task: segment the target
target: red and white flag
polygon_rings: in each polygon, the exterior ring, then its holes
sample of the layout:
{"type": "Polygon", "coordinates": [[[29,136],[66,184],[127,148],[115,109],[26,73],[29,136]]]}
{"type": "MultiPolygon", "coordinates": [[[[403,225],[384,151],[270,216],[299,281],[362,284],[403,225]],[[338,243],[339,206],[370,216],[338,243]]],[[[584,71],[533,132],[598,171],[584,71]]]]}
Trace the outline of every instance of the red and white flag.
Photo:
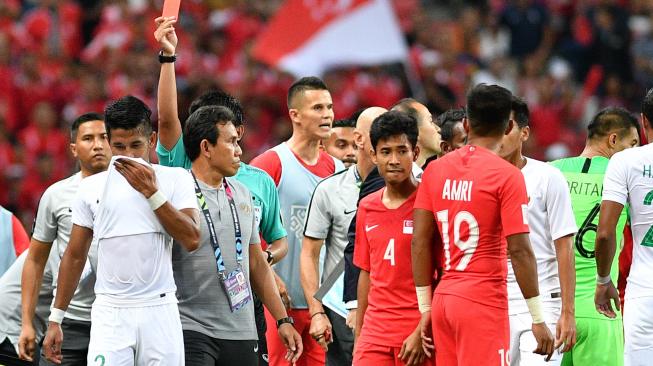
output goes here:
{"type": "Polygon", "coordinates": [[[256,41],[252,52],[256,59],[289,72],[298,77],[312,75],[320,75],[329,68],[350,65],[372,65],[406,60],[407,54],[407,47],[392,7],[388,0],[287,0],[256,41]]]}

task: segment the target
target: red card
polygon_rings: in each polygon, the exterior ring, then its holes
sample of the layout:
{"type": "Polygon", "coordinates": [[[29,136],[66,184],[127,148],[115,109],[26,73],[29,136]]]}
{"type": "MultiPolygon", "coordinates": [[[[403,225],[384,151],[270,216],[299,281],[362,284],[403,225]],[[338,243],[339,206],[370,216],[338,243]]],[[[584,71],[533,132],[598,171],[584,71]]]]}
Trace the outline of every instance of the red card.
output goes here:
{"type": "Polygon", "coordinates": [[[181,0],[165,0],[164,3],[162,16],[165,17],[173,17],[178,18],[181,0]]]}

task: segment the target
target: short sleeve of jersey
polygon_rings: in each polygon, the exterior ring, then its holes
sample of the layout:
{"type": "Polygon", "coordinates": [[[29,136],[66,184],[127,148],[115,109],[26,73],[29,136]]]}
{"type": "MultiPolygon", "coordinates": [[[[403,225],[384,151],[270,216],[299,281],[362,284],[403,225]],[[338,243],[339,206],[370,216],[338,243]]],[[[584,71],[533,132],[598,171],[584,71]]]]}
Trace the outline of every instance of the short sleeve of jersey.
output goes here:
{"type": "Polygon", "coordinates": [[[370,247],[367,239],[365,227],[366,217],[367,216],[365,208],[361,205],[358,209],[356,217],[356,232],[354,250],[354,264],[362,270],[369,272],[370,270],[370,247]]]}
{"type": "Polygon", "coordinates": [[[562,173],[556,169],[551,169],[551,173],[547,189],[546,206],[549,219],[549,230],[554,241],[563,237],[577,232],[577,227],[575,222],[575,218],[573,210],[566,180],[562,173]]]}
{"type": "Polygon", "coordinates": [[[427,210],[433,212],[433,202],[431,192],[432,188],[431,185],[433,172],[434,170],[432,166],[436,164],[429,164],[426,169],[422,175],[422,180],[418,188],[416,199],[414,206],[415,209],[422,209],[427,210]]]}
{"type": "Polygon", "coordinates": [[[508,176],[499,192],[500,197],[501,217],[503,232],[506,237],[511,235],[529,232],[527,213],[528,209],[528,198],[524,178],[520,171],[515,169],[510,171],[508,176]]]}
{"type": "Polygon", "coordinates": [[[272,178],[276,186],[278,186],[281,178],[282,169],[281,162],[280,158],[276,152],[272,150],[269,150],[253,159],[250,164],[263,170],[269,174],[272,178]]]}
{"type": "Polygon", "coordinates": [[[604,201],[611,201],[626,205],[628,197],[627,182],[627,170],[628,165],[624,162],[622,158],[624,155],[618,153],[611,158],[608,164],[604,177],[602,199],[604,201]]]}
{"type": "Polygon", "coordinates": [[[313,193],[309,207],[305,226],[304,235],[310,237],[317,239],[326,239],[329,229],[331,226],[331,213],[329,209],[329,200],[328,193],[325,189],[326,186],[318,184],[313,193]]]}
{"type": "Polygon", "coordinates": [[[266,176],[261,176],[260,182],[263,186],[263,193],[265,196],[265,201],[262,206],[263,211],[262,213],[260,225],[260,231],[263,238],[267,243],[271,243],[279,239],[287,236],[287,232],[284,228],[281,220],[279,195],[272,179],[266,176]]]}
{"type": "Polygon", "coordinates": [[[179,139],[175,145],[171,150],[167,150],[159,141],[157,141],[156,152],[159,159],[159,164],[170,167],[179,167],[187,169],[191,169],[191,162],[188,157],[185,150],[183,143],[183,135],[180,135],[179,139]]]}
{"type": "Polygon", "coordinates": [[[44,192],[39,203],[36,217],[34,223],[32,237],[36,240],[47,243],[51,243],[56,239],[57,233],[57,221],[52,207],[53,201],[53,192],[49,189],[44,192]]]}
{"type": "Polygon", "coordinates": [[[175,183],[174,191],[173,195],[169,199],[170,202],[175,209],[180,210],[189,208],[193,208],[197,209],[197,204],[194,187],[194,182],[190,173],[184,170],[178,169],[179,175],[175,183]]]}
{"type": "Polygon", "coordinates": [[[78,193],[77,194],[73,201],[72,216],[72,223],[75,225],[93,229],[94,216],[88,200],[88,184],[84,184],[84,179],[80,184],[78,193]]]}
{"type": "MultiPolygon", "coordinates": [[[[259,228],[256,223],[256,219],[252,219],[252,224],[250,240],[249,241],[250,245],[256,245],[260,244],[260,241],[259,228]]],[[[253,202],[250,197],[250,206],[253,210],[254,204],[253,206],[253,202]]]]}

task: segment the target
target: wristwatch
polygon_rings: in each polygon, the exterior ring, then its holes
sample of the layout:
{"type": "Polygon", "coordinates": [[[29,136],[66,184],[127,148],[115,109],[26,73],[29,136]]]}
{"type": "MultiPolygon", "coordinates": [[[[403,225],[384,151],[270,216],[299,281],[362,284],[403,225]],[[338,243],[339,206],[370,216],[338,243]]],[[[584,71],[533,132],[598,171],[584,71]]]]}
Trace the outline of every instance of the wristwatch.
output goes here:
{"type": "Polygon", "coordinates": [[[272,264],[274,257],[271,251],[269,250],[265,250],[265,251],[267,254],[267,262],[268,264],[272,264]]]}
{"type": "Polygon", "coordinates": [[[158,55],[159,61],[161,64],[166,63],[173,63],[176,61],[177,55],[168,56],[164,55],[162,50],[161,50],[158,55]]]}
{"type": "Polygon", "coordinates": [[[294,323],[294,319],[291,317],[284,317],[286,318],[282,318],[278,320],[277,321],[277,328],[278,328],[282,325],[287,323],[293,325],[294,323]]]}

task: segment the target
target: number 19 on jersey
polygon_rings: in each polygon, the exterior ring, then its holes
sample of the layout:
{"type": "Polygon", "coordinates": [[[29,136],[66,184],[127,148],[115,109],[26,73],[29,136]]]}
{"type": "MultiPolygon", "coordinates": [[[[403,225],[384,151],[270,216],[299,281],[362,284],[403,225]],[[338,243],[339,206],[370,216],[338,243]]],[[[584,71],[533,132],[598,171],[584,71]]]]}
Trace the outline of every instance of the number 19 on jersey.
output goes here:
{"type": "MultiPolygon", "coordinates": [[[[453,244],[464,254],[456,267],[456,271],[464,271],[470,262],[479,242],[479,228],[478,223],[474,216],[469,211],[460,211],[455,216],[453,222],[453,244]],[[465,240],[461,239],[461,227],[464,222],[468,227],[468,236],[465,240]]],[[[445,270],[450,270],[451,266],[451,253],[449,227],[449,210],[443,210],[436,213],[437,219],[441,224],[441,231],[445,255],[445,270]]]]}

